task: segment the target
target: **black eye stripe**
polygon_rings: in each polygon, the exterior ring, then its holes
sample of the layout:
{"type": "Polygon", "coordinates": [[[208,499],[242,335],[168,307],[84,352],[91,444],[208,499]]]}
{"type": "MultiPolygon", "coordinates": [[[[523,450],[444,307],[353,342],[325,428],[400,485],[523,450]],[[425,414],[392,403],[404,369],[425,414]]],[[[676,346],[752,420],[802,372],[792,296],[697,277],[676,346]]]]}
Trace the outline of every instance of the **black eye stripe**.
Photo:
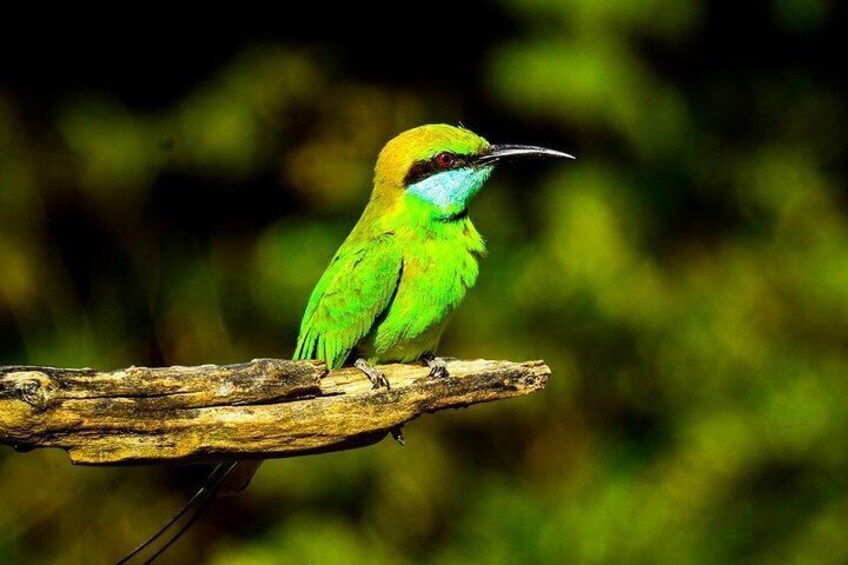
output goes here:
{"type": "Polygon", "coordinates": [[[437,173],[469,166],[472,156],[453,154],[453,162],[448,167],[444,167],[439,164],[438,159],[440,153],[430,159],[415,162],[410,168],[404,180],[406,186],[413,184],[437,173]]]}

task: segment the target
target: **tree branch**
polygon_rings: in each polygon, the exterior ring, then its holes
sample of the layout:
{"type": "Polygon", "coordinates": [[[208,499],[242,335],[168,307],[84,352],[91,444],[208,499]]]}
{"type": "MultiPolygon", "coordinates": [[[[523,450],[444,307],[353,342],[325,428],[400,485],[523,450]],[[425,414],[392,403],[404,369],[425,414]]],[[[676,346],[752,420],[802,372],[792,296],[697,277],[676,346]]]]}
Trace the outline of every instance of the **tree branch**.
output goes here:
{"type": "Polygon", "coordinates": [[[524,395],[544,387],[551,373],[542,360],[520,363],[481,360],[448,362],[450,378],[430,378],[428,368],[418,365],[388,365],[380,367],[391,383],[391,390],[375,390],[359,370],[352,368],[328,371],[321,362],[260,359],[238,365],[154,368],[133,367],[112,371],[24,366],[0,367],[0,442],[22,451],[43,447],[65,448],[74,464],[99,465],[138,463],[188,462],[294,456],[360,447],[378,442],[392,429],[429,412],[524,395]]]}

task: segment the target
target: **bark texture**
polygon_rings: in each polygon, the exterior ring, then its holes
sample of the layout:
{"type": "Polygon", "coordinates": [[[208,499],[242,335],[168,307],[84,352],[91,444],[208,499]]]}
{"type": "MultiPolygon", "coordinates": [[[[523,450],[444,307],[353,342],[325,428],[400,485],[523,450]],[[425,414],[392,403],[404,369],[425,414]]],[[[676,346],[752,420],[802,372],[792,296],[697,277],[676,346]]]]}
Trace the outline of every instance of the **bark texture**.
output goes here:
{"type": "Polygon", "coordinates": [[[426,366],[393,364],[379,367],[391,384],[391,389],[375,389],[357,368],[328,371],[321,362],[260,359],[237,365],[153,368],[133,367],[111,371],[30,366],[0,366],[0,442],[22,451],[43,447],[65,448],[73,463],[92,465],[209,461],[285,457],[360,447],[381,441],[389,431],[425,413],[525,395],[544,387],[551,373],[543,361],[515,362],[481,360],[448,362],[449,378],[432,378],[426,366]]]}

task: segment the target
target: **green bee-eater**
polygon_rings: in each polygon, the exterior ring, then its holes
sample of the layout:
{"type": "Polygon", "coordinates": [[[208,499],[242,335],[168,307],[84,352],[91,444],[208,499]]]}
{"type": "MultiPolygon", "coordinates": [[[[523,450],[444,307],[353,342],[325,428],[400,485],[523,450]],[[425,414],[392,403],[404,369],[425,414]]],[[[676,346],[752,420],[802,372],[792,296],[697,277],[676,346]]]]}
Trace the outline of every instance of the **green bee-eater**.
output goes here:
{"type": "MultiPolygon", "coordinates": [[[[376,162],[373,193],[361,217],[332,260],[313,291],[302,320],[294,360],[321,359],[331,368],[338,368],[351,358],[376,386],[390,386],[372,364],[426,360],[433,375],[448,377],[444,362],[434,355],[447,321],[478,277],[478,260],[485,252],[485,243],[468,216],[468,206],[500,161],[530,157],[574,158],[568,154],[544,148],[520,145],[493,145],[467,129],[442,124],[422,126],[403,132],[385,145],[376,162]]],[[[160,554],[186,529],[217,491],[238,491],[244,488],[258,467],[259,462],[222,463],[192,500],[156,535],[130,555],[130,559],[159,539],[168,540],[150,559],[160,554]]]]}
{"type": "MultiPolygon", "coordinates": [[[[571,157],[565,153],[534,147],[493,145],[467,129],[445,125],[426,125],[404,132],[389,142],[378,156],[372,196],[358,222],[315,287],[303,318],[294,359],[322,359],[332,368],[339,367],[353,354],[375,383],[381,377],[362,363],[407,362],[433,356],[447,321],[478,277],[478,258],[485,253],[485,243],[468,216],[468,204],[490,176],[496,163],[502,159],[532,156],[571,157]]],[[[430,360],[434,372],[444,373],[444,364],[430,360]]]]}

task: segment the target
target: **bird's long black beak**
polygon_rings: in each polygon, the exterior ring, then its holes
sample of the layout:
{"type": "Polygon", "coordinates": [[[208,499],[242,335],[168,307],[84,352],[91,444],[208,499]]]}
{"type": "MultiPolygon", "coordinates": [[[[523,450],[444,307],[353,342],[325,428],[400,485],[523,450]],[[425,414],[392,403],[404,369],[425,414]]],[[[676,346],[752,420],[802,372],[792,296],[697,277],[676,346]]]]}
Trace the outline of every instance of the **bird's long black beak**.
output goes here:
{"type": "Polygon", "coordinates": [[[561,158],[576,159],[573,155],[559,151],[540,147],[524,145],[490,145],[486,151],[478,156],[475,160],[475,164],[479,166],[489,166],[500,162],[528,158],[561,158]]]}

